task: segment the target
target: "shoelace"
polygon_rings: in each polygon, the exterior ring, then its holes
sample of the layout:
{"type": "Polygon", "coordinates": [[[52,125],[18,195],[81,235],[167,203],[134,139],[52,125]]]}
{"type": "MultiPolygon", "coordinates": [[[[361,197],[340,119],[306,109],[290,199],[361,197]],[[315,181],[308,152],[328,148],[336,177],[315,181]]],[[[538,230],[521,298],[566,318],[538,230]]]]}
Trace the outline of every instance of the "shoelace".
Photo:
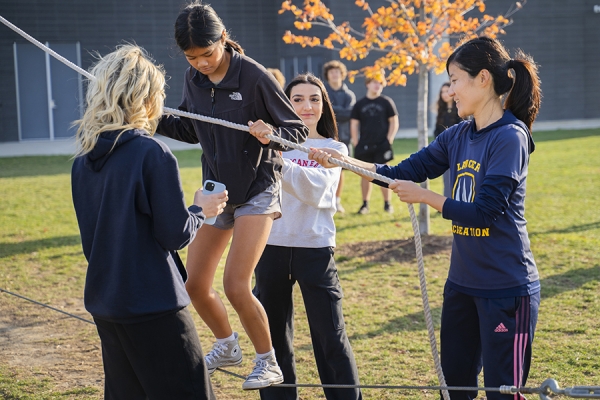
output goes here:
{"type": "Polygon", "coordinates": [[[268,366],[268,362],[265,360],[256,358],[253,361],[255,364],[254,368],[250,375],[248,375],[247,379],[249,379],[253,377],[260,378],[267,370],[268,366]]]}
{"type": "Polygon", "coordinates": [[[205,360],[209,363],[212,363],[216,361],[219,357],[224,355],[227,348],[227,346],[218,342],[216,342],[213,346],[212,350],[205,356],[205,360]]]}

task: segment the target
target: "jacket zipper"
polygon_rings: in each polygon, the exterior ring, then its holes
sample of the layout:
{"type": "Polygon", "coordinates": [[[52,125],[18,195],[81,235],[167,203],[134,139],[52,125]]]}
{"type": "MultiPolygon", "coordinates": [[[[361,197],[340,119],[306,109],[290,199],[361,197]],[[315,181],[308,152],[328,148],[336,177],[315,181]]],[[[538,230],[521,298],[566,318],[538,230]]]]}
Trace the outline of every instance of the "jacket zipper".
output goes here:
{"type": "MultiPolygon", "coordinates": [[[[214,124],[210,124],[210,130],[212,138],[214,151],[213,160],[216,166],[217,154],[217,148],[215,138],[214,128],[214,124]]],[[[213,117],[214,119],[215,103],[215,92],[214,88],[215,87],[211,88],[211,117],[213,117]]]]}

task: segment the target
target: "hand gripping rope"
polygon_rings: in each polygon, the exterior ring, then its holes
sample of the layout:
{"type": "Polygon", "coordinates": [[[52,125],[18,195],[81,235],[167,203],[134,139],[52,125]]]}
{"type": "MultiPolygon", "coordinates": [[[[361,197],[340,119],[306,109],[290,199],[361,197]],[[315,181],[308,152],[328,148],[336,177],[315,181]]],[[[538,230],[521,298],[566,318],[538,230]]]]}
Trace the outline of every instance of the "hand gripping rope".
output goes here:
{"type": "MultiPolygon", "coordinates": [[[[600,398],[600,387],[587,387],[583,386],[564,389],[559,389],[558,384],[552,379],[547,379],[539,389],[523,388],[517,388],[513,386],[503,386],[499,388],[461,388],[447,387],[442,369],[436,342],[434,327],[427,292],[420,232],[413,204],[407,203],[414,234],[415,247],[418,265],[418,271],[422,300],[424,308],[425,320],[436,371],[440,385],[436,387],[420,386],[398,386],[394,387],[384,386],[321,385],[303,385],[299,384],[291,385],[280,384],[279,386],[343,388],[357,387],[368,388],[404,388],[441,390],[444,400],[450,400],[449,390],[474,390],[499,391],[506,394],[523,393],[539,393],[542,400],[548,400],[547,394],[558,393],[581,398],[600,398]]],[[[93,75],[71,62],[37,40],[1,16],[0,17],[1,22],[42,50],[91,80],[95,79],[93,75]]],[[[242,131],[249,132],[249,127],[231,122],[165,107],[165,113],[215,124],[242,131]]],[[[329,162],[364,176],[390,184],[395,180],[330,157],[329,162]]],[[[308,153],[310,149],[284,139],[270,133],[267,138],[284,146],[308,153]]],[[[0,292],[12,293],[0,288],[0,292]]],[[[237,377],[238,375],[222,370],[237,377]]],[[[16,296],[29,300],[22,296],[16,296]]]]}

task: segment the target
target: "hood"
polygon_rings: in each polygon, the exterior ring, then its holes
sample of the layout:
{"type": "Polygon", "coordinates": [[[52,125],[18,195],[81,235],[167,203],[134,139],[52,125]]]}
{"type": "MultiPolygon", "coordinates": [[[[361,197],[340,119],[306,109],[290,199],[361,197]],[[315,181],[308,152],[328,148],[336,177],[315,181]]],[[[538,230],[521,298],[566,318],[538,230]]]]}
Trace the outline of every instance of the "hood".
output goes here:
{"type": "Polygon", "coordinates": [[[113,131],[101,133],[96,144],[91,152],[87,153],[84,157],[85,157],[84,165],[88,168],[95,172],[100,171],[114,151],[120,146],[139,136],[147,135],[143,130],[129,130],[124,132],[119,136],[120,131],[113,131]]]}
{"type": "Polygon", "coordinates": [[[535,149],[535,145],[530,131],[525,123],[514,116],[514,114],[508,109],[504,111],[502,118],[490,125],[478,131],[475,131],[476,124],[473,122],[471,125],[471,130],[469,133],[471,139],[475,138],[475,137],[497,128],[501,126],[510,125],[516,125],[523,130],[526,134],[528,138],[529,144],[529,154],[533,153],[535,149]]]}

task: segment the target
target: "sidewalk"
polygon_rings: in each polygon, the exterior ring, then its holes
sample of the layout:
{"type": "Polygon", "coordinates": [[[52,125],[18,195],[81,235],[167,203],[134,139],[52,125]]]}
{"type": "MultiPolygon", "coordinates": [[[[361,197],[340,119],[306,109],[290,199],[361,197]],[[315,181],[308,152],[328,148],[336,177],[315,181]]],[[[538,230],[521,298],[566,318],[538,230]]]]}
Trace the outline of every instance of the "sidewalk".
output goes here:
{"type": "MultiPolygon", "coordinates": [[[[17,142],[0,142],[0,157],[32,156],[41,155],[73,155],[75,150],[74,139],[62,139],[53,141],[45,140],[36,140],[17,142]]],[[[574,120],[548,121],[536,122],[533,126],[533,132],[548,131],[562,129],[587,129],[600,128],[600,119],[588,119],[586,120],[574,120]]],[[[200,149],[200,145],[192,145],[180,142],[159,135],[155,135],[156,138],[166,143],[172,151],[181,150],[200,149]]],[[[400,129],[396,135],[396,139],[405,138],[413,138],[417,137],[417,131],[415,127],[411,129],[400,129]]]]}

